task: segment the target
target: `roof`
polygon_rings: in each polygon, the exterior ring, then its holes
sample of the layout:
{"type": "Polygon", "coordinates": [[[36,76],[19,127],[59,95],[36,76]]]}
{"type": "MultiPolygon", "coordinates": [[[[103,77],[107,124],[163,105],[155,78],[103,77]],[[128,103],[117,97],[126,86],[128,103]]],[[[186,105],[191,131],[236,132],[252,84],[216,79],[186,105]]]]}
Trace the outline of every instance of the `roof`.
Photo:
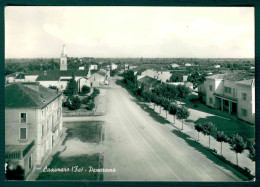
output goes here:
{"type": "Polygon", "coordinates": [[[215,74],[213,75],[208,76],[205,78],[212,79],[223,79],[225,75],[226,74],[215,74]]]}
{"type": "Polygon", "coordinates": [[[31,84],[23,83],[14,83],[9,85],[5,86],[5,108],[43,108],[55,99],[61,95],[61,93],[57,93],[57,91],[53,89],[46,88],[36,83],[29,83],[31,84]]]}
{"type": "Polygon", "coordinates": [[[53,71],[46,71],[46,75],[45,76],[43,72],[37,77],[36,81],[59,81],[60,77],[71,77],[73,73],[75,75],[73,76],[78,76],[87,77],[88,73],[88,70],[70,70],[64,71],[57,70],[53,71]]]}
{"type": "Polygon", "coordinates": [[[158,85],[162,83],[161,82],[154,78],[148,77],[149,76],[145,76],[141,78],[137,81],[144,84],[148,86],[153,86],[153,87],[158,85]]]}
{"type": "Polygon", "coordinates": [[[17,79],[25,79],[25,74],[24,73],[20,73],[14,78],[17,79]]]}
{"type": "Polygon", "coordinates": [[[237,72],[233,73],[221,74],[210,75],[212,76],[208,76],[205,78],[212,79],[220,79],[234,81],[241,84],[246,84],[250,85],[254,83],[251,83],[255,81],[253,81],[255,77],[256,76],[252,73],[244,72],[237,72]]]}
{"type": "Polygon", "coordinates": [[[106,72],[102,71],[97,71],[99,72],[95,72],[95,74],[100,74],[98,75],[106,76],[106,72]]]}
{"type": "Polygon", "coordinates": [[[252,86],[255,86],[255,79],[252,79],[248,80],[244,80],[236,82],[236,83],[241,84],[252,86]]]}

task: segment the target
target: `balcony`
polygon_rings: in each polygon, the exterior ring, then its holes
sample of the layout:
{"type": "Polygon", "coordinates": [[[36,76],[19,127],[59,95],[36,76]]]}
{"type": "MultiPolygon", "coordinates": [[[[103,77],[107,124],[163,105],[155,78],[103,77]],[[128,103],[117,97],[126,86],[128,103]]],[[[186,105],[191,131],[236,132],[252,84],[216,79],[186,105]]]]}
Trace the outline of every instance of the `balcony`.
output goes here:
{"type": "Polygon", "coordinates": [[[60,122],[58,123],[54,126],[53,124],[52,128],[52,132],[55,133],[59,126],[60,122]]]}
{"type": "Polygon", "coordinates": [[[226,95],[228,94],[223,94],[216,93],[212,94],[214,95],[221,98],[229,100],[235,102],[239,101],[238,100],[237,98],[230,96],[226,95]]]}
{"type": "Polygon", "coordinates": [[[5,159],[21,159],[25,157],[30,150],[34,147],[35,144],[35,140],[34,140],[28,145],[6,145],[5,148],[5,159]]]}

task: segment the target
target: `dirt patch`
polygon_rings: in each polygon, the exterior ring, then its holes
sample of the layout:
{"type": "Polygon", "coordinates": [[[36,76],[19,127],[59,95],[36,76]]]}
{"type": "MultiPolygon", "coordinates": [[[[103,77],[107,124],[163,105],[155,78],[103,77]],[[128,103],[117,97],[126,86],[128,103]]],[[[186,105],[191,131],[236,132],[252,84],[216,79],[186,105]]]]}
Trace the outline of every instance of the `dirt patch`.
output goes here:
{"type": "Polygon", "coordinates": [[[94,143],[100,143],[102,134],[101,132],[102,130],[102,125],[105,123],[101,121],[81,121],[79,122],[66,122],[64,123],[64,127],[67,127],[67,135],[65,141],[64,140],[63,145],[67,140],[74,139],[78,139],[83,142],[94,143]]]}

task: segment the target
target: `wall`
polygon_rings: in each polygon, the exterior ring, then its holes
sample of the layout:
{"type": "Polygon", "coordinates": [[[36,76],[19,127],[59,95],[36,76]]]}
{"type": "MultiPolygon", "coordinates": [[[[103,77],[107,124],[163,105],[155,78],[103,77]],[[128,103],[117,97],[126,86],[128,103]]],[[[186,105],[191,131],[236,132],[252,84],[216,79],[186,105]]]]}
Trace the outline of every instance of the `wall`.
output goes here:
{"type": "Polygon", "coordinates": [[[32,140],[36,139],[37,125],[36,127],[37,110],[35,109],[31,109],[23,108],[21,109],[5,109],[5,144],[8,145],[25,145],[29,144],[33,141],[32,140]],[[27,129],[27,140],[19,140],[19,133],[20,127],[26,127],[27,129]],[[26,123],[20,123],[20,113],[26,113],[27,119],[26,123]]]}
{"type": "Polygon", "coordinates": [[[254,94],[255,96],[254,89],[249,85],[237,84],[238,92],[237,91],[238,105],[238,118],[253,124],[255,123],[255,101],[254,94]],[[242,115],[242,113],[241,109],[246,109],[247,111],[247,115],[246,117],[242,115]],[[243,100],[242,95],[242,93],[246,93],[247,97],[246,100],[243,100]]]}
{"type": "Polygon", "coordinates": [[[36,82],[37,77],[39,76],[37,75],[25,75],[25,82],[36,82]]]}
{"type": "Polygon", "coordinates": [[[43,86],[48,88],[50,86],[54,86],[58,87],[58,85],[59,81],[39,81],[39,84],[43,86]]]}

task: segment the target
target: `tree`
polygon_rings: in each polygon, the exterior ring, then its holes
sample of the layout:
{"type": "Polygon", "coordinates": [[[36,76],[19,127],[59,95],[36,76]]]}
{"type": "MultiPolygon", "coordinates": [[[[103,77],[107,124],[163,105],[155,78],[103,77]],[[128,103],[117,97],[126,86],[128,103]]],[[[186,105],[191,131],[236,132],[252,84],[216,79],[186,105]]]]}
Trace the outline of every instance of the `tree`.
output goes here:
{"type": "Polygon", "coordinates": [[[205,135],[208,135],[209,137],[209,149],[210,147],[210,135],[214,135],[212,134],[215,133],[217,129],[215,126],[212,122],[206,122],[201,126],[203,127],[203,131],[201,132],[205,135]]]}
{"type": "Polygon", "coordinates": [[[71,79],[70,79],[64,92],[66,95],[74,95],[77,93],[78,87],[77,89],[77,84],[75,80],[74,74],[73,74],[71,79]]]}
{"type": "Polygon", "coordinates": [[[249,158],[253,161],[255,161],[255,150],[256,146],[255,148],[255,143],[252,143],[250,147],[249,146],[249,151],[248,158],[249,158]]]}
{"type": "Polygon", "coordinates": [[[189,117],[190,113],[189,113],[188,109],[182,106],[183,107],[179,107],[177,110],[177,114],[176,112],[177,119],[183,120],[182,121],[182,131],[183,129],[183,122],[184,118],[185,120],[189,117]]]}
{"type": "Polygon", "coordinates": [[[90,87],[89,87],[85,85],[83,85],[82,90],[83,95],[84,94],[88,94],[90,91],[90,87]]]}
{"type": "Polygon", "coordinates": [[[223,142],[227,142],[228,138],[224,133],[222,130],[221,132],[217,132],[216,136],[216,140],[221,143],[221,156],[222,154],[222,144],[223,142]]]}
{"type": "Polygon", "coordinates": [[[179,85],[176,87],[179,92],[178,97],[182,99],[186,98],[191,92],[189,88],[188,88],[184,85],[179,85]]]}
{"type": "Polygon", "coordinates": [[[174,124],[175,122],[175,118],[177,111],[178,108],[176,104],[171,104],[170,107],[169,112],[172,116],[173,114],[174,120],[174,124]]]}
{"type": "Polygon", "coordinates": [[[237,135],[233,135],[230,140],[230,142],[229,142],[231,147],[230,149],[236,153],[236,154],[237,166],[238,164],[238,153],[240,153],[241,154],[245,149],[247,145],[247,144],[240,135],[236,134],[237,135]]]}
{"type": "Polygon", "coordinates": [[[166,113],[166,120],[167,118],[167,114],[170,104],[169,100],[164,98],[162,100],[162,105],[166,113]]]}
{"type": "Polygon", "coordinates": [[[203,128],[201,124],[195,124],[195,126],[194,126],[196,131],[198,132],[198,142],[199,140],[199,133],[203,131],[203,128]]]}
{"type": "Polygon", "coordinates": [[[81,104],[81,102],[78,96],[71,96],[73,97],[68,97],[66,104],[67,103],[68,103],[67,106],[70,110],[76,110],[80,108],[81,104]]]}

